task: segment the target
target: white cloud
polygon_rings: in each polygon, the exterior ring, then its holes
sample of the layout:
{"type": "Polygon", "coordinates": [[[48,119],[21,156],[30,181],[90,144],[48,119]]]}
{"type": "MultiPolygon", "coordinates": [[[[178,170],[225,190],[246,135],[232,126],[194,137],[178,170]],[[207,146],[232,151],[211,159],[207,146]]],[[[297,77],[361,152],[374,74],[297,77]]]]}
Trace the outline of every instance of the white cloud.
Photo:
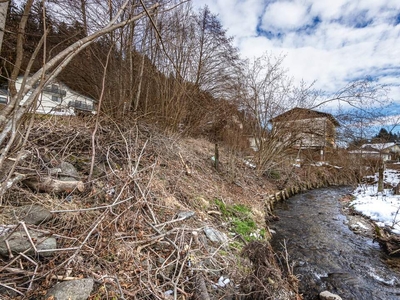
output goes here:
{"type": "Polygon", "coordinates": [[[259,18],[265,6],[262,1],[256,0],[197,0],[193,2],[195,8],[201,8],[207,5],[213,13],[218,15],[224,27],[228,29],[228,34],[238,38],[244,36],[252,36],[256,35],[256,31],[259,18]]]}
{"type": "Polygon", "coordinates": [[[321,18],[325,20],[329,20],[341,18],[340,17],[344,14],[342,13],[350,10],[352,5],[355,1],[342,0],[326,1],[320,1],[316,0],[318,1],[307,1],[312,4],[312,7],[311,12],[316,15],[320,15],[321,18]]]}
{"type": "Polygon", "coordinates": [[[271,30],[281,30],[292,29],[302,27],[310,23],[311,21],[310,15],[307,13],[308,7],[303,1],[303,3],[286,1],[279,1],[271,4],[267,6],[264,14],[262,20],[261,28],[266,31],[271,30]]]}
{"type": "Polygon", "coordinates": [[[364,0],[360,1],[348,0],[277,0],[273,1],[239,0],[232,1],[224,0],[196,0],[196,6],[208,4],[212,12],[218,14],[224,27],[228,29],[228,35],[235,35],[235,44],[240,50],[242,57],[249,57],[258,56],[267,51],[277,55],[286,53],[285,65],[297,80],[304,79],[309,82],[317,80],[316,87],[329,92],[334,92],[347,84],[351,80],[371,76],[380,83],[388,84],[393,86],[389,96],[400,103],[400,23],[400,5],[400,0],[364,0]],[[268,35],[269,30],[275,35],[268,35]]]}

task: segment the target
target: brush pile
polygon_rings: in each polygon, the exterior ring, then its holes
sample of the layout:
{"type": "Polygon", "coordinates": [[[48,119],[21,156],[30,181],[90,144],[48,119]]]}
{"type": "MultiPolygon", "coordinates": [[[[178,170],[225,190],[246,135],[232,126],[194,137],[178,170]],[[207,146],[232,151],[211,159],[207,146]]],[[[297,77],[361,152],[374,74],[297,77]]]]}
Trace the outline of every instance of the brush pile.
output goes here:
{"type": "Polygon", "coordinates": [[[107,299],[214,299],[230,296],[237,299],[250,299],[255,292],[260,300],[261,295],[274,295],[274,289],[286,296],[278,299],[296,299],[296,293],[276,264],[274,255],[267,256],[275,284],[263,282],[261,291],[255,281],[248,290],[249,279],[257,276],[250,249],[268,245],[267,234],[259,235],[242,229],[241,216],[245,219],[244,223],[265,231],[264,214],[264,196],[274,186],[265,179],[260,180],[242,158],[221,147],[218,171],[211,160],[215,145],[201,139],[184,138],[160,133],[149,127],[130,124],[123,127],[112,122],[104,121],[93,136],[93,121],[73,118],[47,118],[34,125],[27,144],[20,157],[9,157],[0,174],[9,184],[1,199],[0,240],[0,291],[3,299],[107,299]],[[239,213],[231,209],[236,203],[252,208],[239,213]]]}

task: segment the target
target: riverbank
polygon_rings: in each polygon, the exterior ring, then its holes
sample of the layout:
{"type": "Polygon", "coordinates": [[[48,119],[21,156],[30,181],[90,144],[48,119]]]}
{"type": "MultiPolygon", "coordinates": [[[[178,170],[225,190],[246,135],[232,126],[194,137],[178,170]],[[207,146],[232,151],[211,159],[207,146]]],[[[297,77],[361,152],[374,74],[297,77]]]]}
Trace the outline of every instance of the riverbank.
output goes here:
{"type": "MultiPolygon", "coordinates": [[[[371,240],[374,245],[379,245],[382,252],[381,259],[393,270],[400,272],[400,257],[397,255],[389,255],[389,252],[385,246],[386,241],[380,241],[377,238],[377,227],[376,222],[372,221],[370,218],[359,213],[354,211],[355,210],[351,207],[351,203],[354,199],[354,196],[350,195],[346,195],[339,199],[341,206],[341,212],[345,215],[347,219],[345,223],[355,234],[360,235],[366,237],[371,240]]],[[[399,235],[394,235],[397,237],[399,235]]]]}
{"type": "MultiPolygon", "coordinates": [[[[287,251],[290,258],[289,264],[292,268],[294,274],[300,278],[299,290],[305,300],[316,300],[321,292],[327,290],[345,299],[362,300],[369,299],[396,300],[400,291],[399,273],[388,265],[383,252],[377,243],[374,243],[372,238],[360,233],[356,233],[349,228],[349,222],[346,215],[342,213],[343,202],[338,201],[353,190],[347,187],[337,188],[332,187],[314,190],[300,194],[278,204],[275,211],[277,221],[271,222],[271,228],[276,232],[273,236],[272,245],[276,251],[287,251]]],[[[363,228],[364,224],[361,218],[357,217],[350,223],[363,228]]]]}
{"type": "Polygon", "coordinates": [[[346,196],[341,199],[343,206],[342,210],[348,216],[350,228],[356,232],[373,237],[381,246],[386,253],[391,256],[400,256],[400,195],[397,195],[396,190],[399,186],[400,176],[399,164],[389,164],[386,168],[383,174],[383,184],[384,188],[382,192],[378,192],[378,174],[373,174],[365,178],[363,182],[359,184],[351,194],[346,196]]]}

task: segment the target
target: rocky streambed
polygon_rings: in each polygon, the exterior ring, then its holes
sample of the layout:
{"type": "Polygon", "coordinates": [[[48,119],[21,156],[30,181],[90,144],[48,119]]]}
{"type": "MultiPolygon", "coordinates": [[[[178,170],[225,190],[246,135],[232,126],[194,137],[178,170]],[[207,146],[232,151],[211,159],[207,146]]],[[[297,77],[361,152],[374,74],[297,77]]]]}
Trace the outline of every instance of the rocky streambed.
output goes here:
{"type": "Polygon", "coordinates": [[[271,243],[276,251],[283,251],[287,249],[293,269],[294,274],[298,276],[301,281],[300,290],[305,299],[319,299],[319,293],[327,290],[338,295],[343,299],[352,300],[376,299],[389,300],[400,299],[400,273],[393,265],[398,265],[398,261],[386,256],[371,235],[372,228],[368,222],[359,217],[343,215],[341,210],[342,206],[339,200],[343,195],[351,191],[347,188],[324,188],[297,195],[286,201],[278,203],[275,212],[279,219],[269,225],[275,232],[271,243]]]}

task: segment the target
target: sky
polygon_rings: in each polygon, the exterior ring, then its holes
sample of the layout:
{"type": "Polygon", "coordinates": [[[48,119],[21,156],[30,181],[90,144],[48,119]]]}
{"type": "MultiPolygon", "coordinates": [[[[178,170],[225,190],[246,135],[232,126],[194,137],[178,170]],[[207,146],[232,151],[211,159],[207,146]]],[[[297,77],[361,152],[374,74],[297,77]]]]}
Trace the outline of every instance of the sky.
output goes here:
{"type": "Polygon", "coordinates": [[[260,56],[267,51],[275,55],[286,55],[284,63],[290,74],[298,81],[302,79],[310,83],[316,80],[315,87],[329,93],[333,93],[352,81],[368,77],[379,83],[388,85],[390,89],[389,97],[394,101],[400,104],[400,0],[239,0],[193,0],[193,5],[199,8],[207,5],[211,11],[218,16],[222,24],[227,30],[228,36],[234,37],[234,44],[239,50],[243,58],[251,58],[260,56]]]}

